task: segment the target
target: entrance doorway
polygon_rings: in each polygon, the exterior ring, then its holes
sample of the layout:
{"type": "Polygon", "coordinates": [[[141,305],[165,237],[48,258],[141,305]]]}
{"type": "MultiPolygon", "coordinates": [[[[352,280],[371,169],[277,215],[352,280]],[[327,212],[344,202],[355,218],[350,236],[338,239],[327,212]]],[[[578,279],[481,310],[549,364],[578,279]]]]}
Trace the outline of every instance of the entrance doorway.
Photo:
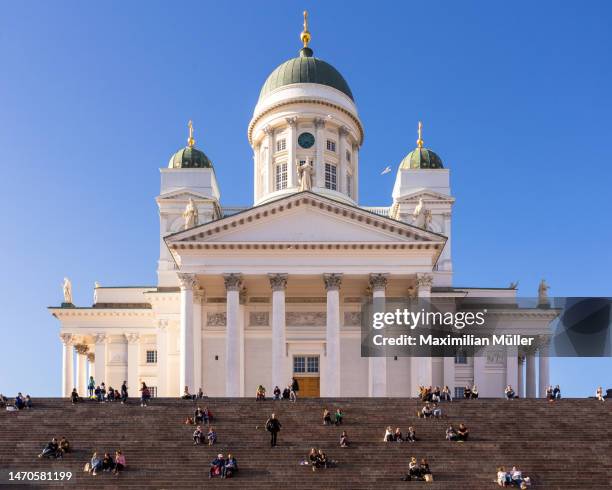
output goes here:
{"type": "Polygon", "coordinates": [[[313,355],[295,355],[293,358],[293,374],[299,384],[299,389],[298,396],[307,398],[310,397],[320,397],[320,383],[319,360],[319,356],[313,355]]]}

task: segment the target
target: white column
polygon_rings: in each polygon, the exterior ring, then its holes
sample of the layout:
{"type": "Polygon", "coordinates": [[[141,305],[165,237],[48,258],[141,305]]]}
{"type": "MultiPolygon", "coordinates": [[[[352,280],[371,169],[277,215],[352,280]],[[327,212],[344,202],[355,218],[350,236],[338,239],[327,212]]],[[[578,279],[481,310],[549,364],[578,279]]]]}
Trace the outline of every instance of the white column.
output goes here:
{"type": "Polygon", "coordinates": [[[88,385],[89,383],[89,377],[93,377],[95,382],[95,355],[91,350],[95,347],[91,346],[88,346],[90,350],[87,355],[88,368],[87,383],[88,385]]]}
{"type": "Polygon", "coordinates": [[[140,387],[138,377],[140,361],[140,335],[137,333],[126,333],[125,336],[127,343],[127,380],[128,392],[135,396],[140,387]]]}
{"type": "Polygon", "coordinates": [[[489,396],[489,393],[487,393],[486,378],[485,372],[487,359],[485,349],[479,352],[475,352],[473,359],[473,384],[477,386],[479,392],[479,396],[482,397],[489,396]]]}
{"type": "Polygon", "coordinates": [[[96,376],[95,381],[97,386],[101,385],[102,381],[106,383],[106,349],[108,338],[106,334],[102,333],[95,334],[95,370],[96,376]]]}
{"type": "Polygon", "coordinates": [[[358,187],[359,179],[359,148],[357,144],[352,145],[352,159],[354,172],[353,177],[353,195],[352,197],[355,202],[358,202],[359,194],[359,185],[358,187]]]}
{"type": "Polygon", "coordinates": [[[315,130],[315,166],[314,164],[315,172],[315,181],[314,186],[321,188],[325,188],[325,165],[324,158],[325,130],[324,132],[325,124],[323,119],[319,118],[315,118],[314,122],[315,130]]]}
{"type": "Polygon", "coordinates": [[[240,397],[240,372],[241,368],[240,363],[240,292],[242,285],[242,276],[239,274],[225,274],[224,279],[227,297],[226,307],[226,397],[240,397]]]}
{"type": "MultiPolygon", "coordinates": [[[[539,347],[539,396],[543,398],[546,397],[546,389],[550,384],[549,355],[549,346],[545,343],[539,347]]],[[[547,342],[547,340],[543,340],[543,342],[547,342]]]]}
{"type": "MultiPolygon", "coordinates": [[[[168,359],[167,333],[168,327],[168,320],[164,319],[159,319],[157,325],[156,333],[157,351],[157,395],[161,397],[167,397],[173,395],[168,392],[168,377],[167,373],[168,359]]],[[[130,387],[133,392],[135,388],[140,390],[140,386],[135,387],[130,387]]]]}
{"type": "Polygon", "coordinates": [[[444,357],[443,364],[444,362],[444,379],[443,381],[444,385],[449,387],[452,396],[454,397],[455,379],[456,370],[455,369],[455,357],[449,357],[444,357]]]}
{"type": "Polygon", "coordinates": [[[262,195],[266,195],[274,190],[272,180],[274,176],[273,167],[274,143],[274,129],[270,126],[266,126],[263,130],[266,135],[266,141],[267,147],[266,160],[264,164],[263,175],[263,190],[262,195]]]}
{"type": "MultiPolygon", "coordinates": [[[[369,357],[369,388],[368,392],[370,397],[387,397],[387,357],[369,357]]],[[[385,305],[385,298],[387,282],[387,274],[370,274],[370,287],[372,291],[374,309],[377,311],[384,311],[385,305]]]]}
{"type": "MultiPolygon", "coordinates": [[[[433,384],[432,359],[428,357],[412,357],[411,362],[412,393],[417,394],[419,386],[430,386],[433,384]]],[[[423,300],[431,297],[431,289],[433,282],[433,274],[417,274],[416,282],[417,288],[417,295],[419,299],[423,300]]]]}
{"type": "Polygon", "coordinates": [[[347,162],[345,156],[346,141],[346,137],[348,133],[348,129],[344,126],[340,126],[338,130],[339,139],[338,144],[338,191],[344,193],[348,195],[347,182],[347,176],[348,174],[346,166],[347,162]]]}
{"type": "Polygon", "coordinates": [[[287,144],[287,162],[288,178],[287,187],[292,188],[297,186],[296,150],[297,136],[296,137],[297,129],[297,116],[285,118],[290,128],[287,144]]]}
{"type": "Polygon", "coordinates": [[[439,262],[441,266],[440,270],[448,271],[452,271],[452,267],[451,240],[451,214],[452,213],[448,212],[443,213],[444,225],[444,229],[442,234],[446,236],[447,240],[444,246],[439,262]]]}
{"type": "Polygon", "coordinates": [[[288,274],[269,274],[269,278],[272,291],[272,386],[269,388],[272,389],[276,386],[282,387],[286,385],[288,381],[288,376],[285,372],[286,343],[285,322],[286,324],[285,303],[285,291],[287,284],[288,274]]]}
{"type": "MultiPolygon", "coordinates": [[[[510,385],[515,391],[515,393],[518,393],[519,368],[518,357],[518,352],[516,347],[508,347],[506,353],[506,385],[510,385]]],[[[500,392],[499,396],[503,395],[500,392]]]]}
{"type": "Polygon", "coordinates": [[[75,383],[78,393],[80,397],[86,396],[87,390],[87,357],[86,357],[88,349],[87,345],[83,344],[75,344],[76,358],[76,383],[75,383]]]}
{"type": "Polygon", "coordinates": [[[59,335],[62,342],[62,397],[69,397],[74,387],[73,358],[73,346],[74,338],[72,334],[67,333],[63,333],[59,335]]]}
{"type": "Polygon", "coordinates": [[[322,391],[321,396],[326,397],[337,397],[341,395],[340,376],[340,306],[339,291],[342,278],[342,274],[324,274],[324,281],[327,292],[326,336],[326,355],[325,370],[322,381],[322,391]]]}
{"type": "Polygon", "coordinates": [[[193,326],[193,340],[194,374],[194,386],[193,391],[195,392],[202,387],[202,310],[203,312],[202,304],[205,293],[203,289],[198,288],[194,290],[194,303],[193,326]]]}
{"type": "Polygon", "coordinates": [[[524,382],[524,366],[525,360],[524,356],[519,356],[517,360],[518,362],[518,372],[516,392],[520,399],[525,397],[524,388],[525,383],[524,382]]]}
{"type": "Polygon", "coordinates": [[[526,356],[526,398],[536,398],[537,394],[536,385],[536,359],[535,354],[531,353],[526,356]]]}
{"type": "Polygon", "coordinates": [[[180,300],[180,345],[179,378],[179,391],[178,395],[181,396],[186,386],[192,393],[194,390],[194,371],[193,338],[193,313],[194,309],[193,298],[193,290],[197,284],[196,275],[191,273],[177,273],[181,289],[180,300]]]}

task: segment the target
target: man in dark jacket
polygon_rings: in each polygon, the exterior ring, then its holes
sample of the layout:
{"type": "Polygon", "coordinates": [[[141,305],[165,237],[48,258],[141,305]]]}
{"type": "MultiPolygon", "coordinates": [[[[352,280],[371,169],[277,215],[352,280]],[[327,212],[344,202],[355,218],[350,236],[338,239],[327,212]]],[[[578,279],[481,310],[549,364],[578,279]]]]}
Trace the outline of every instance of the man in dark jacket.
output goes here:
{"type": "Polygon", "coordinates": [[[128,398],[128,390],[126,381],[123,381],[123,383],[121,387],[121,401],[122,403],[126,403],[128,398]]]}
{"type": "Polygon", "coordinates": [[[266,430],[271,433],[271,447],[277,446],[277,435],[281,428],[281,424],[277,418],[276,418],[274,412],[266,423],[266,430]]]}

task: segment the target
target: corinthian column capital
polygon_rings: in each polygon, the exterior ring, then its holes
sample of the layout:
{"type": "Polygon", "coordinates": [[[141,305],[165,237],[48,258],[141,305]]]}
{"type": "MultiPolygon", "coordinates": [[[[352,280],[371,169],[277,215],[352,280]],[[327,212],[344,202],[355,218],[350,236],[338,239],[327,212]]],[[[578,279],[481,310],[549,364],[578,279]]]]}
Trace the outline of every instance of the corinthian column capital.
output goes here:
{"type": "Polygon", "coordinates": [[[70,346],[74,344],[76,340],[76,336],[70,333],[63,333],[59,336],[63,344],[67,345],[65,346],[70,346]]]}
{"type": "Polygon", "coordinates": [[[235,273],[223,274],[225,286],[227,291],[240,291],[242,284],[242,275],[235,273]]]}
{"type": "Polygon", "coordinates": [[[186,290],[193,290],[197,285],[196,274],[190,273],[183,273],[179,272],[177,275],[180,285],[181,289],[186,290]]]}
{"type": "Polygon", "coordinates": [[[271,287],[273,291],[278,291],[285,290],[287,285],[288,274],[284,273],[280,273],[276,274],[268,274],[270,282],[271,287]]]}
{"type": "Polygon", "coordinates": [[[370,274],[369,284],[372,291],[379,290],[385,290],[387,286],[388,280],[387,274],[377,273],[375,274],[370,274]]]}
{"type": "Polygon", "coordinates": [[[342,274],[334,273],[329,273],[323,275],[326,291],[337,290],[340,288],[342,280],[342,274]]]}

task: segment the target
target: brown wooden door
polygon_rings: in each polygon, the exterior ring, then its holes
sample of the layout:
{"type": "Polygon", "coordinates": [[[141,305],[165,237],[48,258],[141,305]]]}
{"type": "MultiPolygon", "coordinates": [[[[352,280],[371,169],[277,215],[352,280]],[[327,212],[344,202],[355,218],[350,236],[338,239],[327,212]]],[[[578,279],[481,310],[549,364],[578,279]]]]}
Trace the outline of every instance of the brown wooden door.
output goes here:
{"type": "Polygon", "coordinates": [[[298,397],[320,397],[320,377],[307,376],[303,377],[295,376],[299,384],[299,388],[298,397]]]}

